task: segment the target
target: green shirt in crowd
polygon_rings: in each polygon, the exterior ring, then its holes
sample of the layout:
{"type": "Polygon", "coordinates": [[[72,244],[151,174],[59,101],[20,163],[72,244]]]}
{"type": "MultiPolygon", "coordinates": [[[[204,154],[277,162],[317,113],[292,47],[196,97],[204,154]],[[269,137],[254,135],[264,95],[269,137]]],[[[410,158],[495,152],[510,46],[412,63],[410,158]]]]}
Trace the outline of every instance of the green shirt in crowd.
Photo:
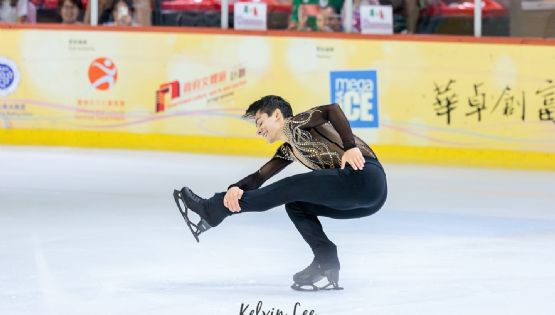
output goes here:
{"type": "Polygon", "coordinates": [[[329,6],[333,7],[337,12],[341,12],[344,0],[293,0],[292,6],[292,13],[291,20],[297,23],[299,22],[298,16],[299,8],[302,5],[307,4],[311,4],[312,5],[317,4],[322,8],[329,6]]]}

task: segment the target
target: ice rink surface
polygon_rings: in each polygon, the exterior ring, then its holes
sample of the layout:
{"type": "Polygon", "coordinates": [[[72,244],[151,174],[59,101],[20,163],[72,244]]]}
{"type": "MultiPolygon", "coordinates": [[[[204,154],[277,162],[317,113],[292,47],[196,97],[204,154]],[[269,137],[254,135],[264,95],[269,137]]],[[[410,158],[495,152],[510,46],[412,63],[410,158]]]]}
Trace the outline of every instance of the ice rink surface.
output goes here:
{"type": "MultiPolygon", "coordinates": [[[[241,304],[250,305],[243,314],[256,313],[256,303],[263,302],[259,315],[293,314],[295,303],[300,302],[296,315],[307,309],[319,315],[352,314],[555,314],[555,173],[385,164],[389,185],[389,198],[382,210],[372,216],[356,220],[322,219],[325,231],[338,246],[342,265],[340,283],[346,290],[313,293],[291,291],[291,275],[309,265],[312,258],[310,251],[281,207],[265,212],[234,216],[201,236],[201,242],[197,245],[177,210],[171,195],[173,189],[188,185],[201,196],[208,197],[256,170],[266,159],[156,152],[0,146],[0,314],[179,314],[188,315],[241,314],[241,304]]],[[[309,170],[294,163],[270,181],[309,170]]]]}

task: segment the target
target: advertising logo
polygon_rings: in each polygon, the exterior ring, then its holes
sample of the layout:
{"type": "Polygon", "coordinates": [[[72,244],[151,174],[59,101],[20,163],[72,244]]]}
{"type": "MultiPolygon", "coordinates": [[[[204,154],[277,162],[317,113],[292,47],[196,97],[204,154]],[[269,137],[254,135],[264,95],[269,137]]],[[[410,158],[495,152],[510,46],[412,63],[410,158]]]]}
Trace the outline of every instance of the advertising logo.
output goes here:
{"type": "Polygon", "coordinates": [[[361,32],[364,34],[393,34],[393,12],[391,6],[373,5],[362,5],[360,8],[360,14],[361,32]]]}
{"type": "Polygon", "coordinates": [[[244,30],[267,30],[267,4],[263,3],[237,2],[234,5],[234,28],[244,30]]]}
{"type": "Polygon", "coordinates": [[[259,16],[258,12],[258,8],[255,6],[244,6],[243,13],[246,15],[250,15],[254,17],[258,17],[259,16]]]}
{"type": "Polygon", "coordinates": [[[207,73],[205,75],[185,80],[176,80],[160,84],[156,92],[156,112],[159,113],[173,107],[186,105],[192,102],[207,102],[204,104],[216,103],[222,101],[223,99],[232,97],[237,89],[247,84],[247,69],[243,66],[234,66],[234,67],[213,72],[207,73]]]}
{"type": "Polygon", "coordinates": [[[352,127],[361,128],[373,128],[378,127],[378,108],[377,85],[377,75],[376,71],[332,71],[330,74],[331,103],[338,103],[342,108],[352,127]]]}
{"type": "Polygon", "coordinates": [[[0,96],[6,96],[14,92],[17,88],[19,83],[20,77],[19,71],[16,64],[12,61],[6,58],[0,57],[0,96]]]}
{"type": "Polygon", "coordinates": [[[369,16],[373,18],[375,18],[381,20],[385,20],[385,16],[384,11],[383,9],[375,8],[376,7],[371,7],[369,10],[369,16]]]}
{"type": "Polygon", "coordinates": [[[111,59],[107,58],[99,58],[94,60],[89,67],[88,74],[89,80],[92,86],[98,90],[110,90],[115,84],[117,80],[118,74],[117,69],[115,63],[111,59]]]}

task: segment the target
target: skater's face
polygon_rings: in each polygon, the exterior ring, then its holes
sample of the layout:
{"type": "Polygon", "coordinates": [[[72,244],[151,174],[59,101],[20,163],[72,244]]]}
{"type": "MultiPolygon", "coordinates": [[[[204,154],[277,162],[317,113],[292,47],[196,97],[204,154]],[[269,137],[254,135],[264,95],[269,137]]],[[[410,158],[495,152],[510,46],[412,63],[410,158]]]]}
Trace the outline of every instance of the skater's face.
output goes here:
{"type": "Polygon", "coordinates": [[[255,122],[257,130],[257,135],[262,136],[269,143],[273,143],[281,138],[281,132],[283,128],[283,116],[280,111],[281,110],[277,109],[269,116],[265,113],[258,111],[255,116],[255,122]]]}

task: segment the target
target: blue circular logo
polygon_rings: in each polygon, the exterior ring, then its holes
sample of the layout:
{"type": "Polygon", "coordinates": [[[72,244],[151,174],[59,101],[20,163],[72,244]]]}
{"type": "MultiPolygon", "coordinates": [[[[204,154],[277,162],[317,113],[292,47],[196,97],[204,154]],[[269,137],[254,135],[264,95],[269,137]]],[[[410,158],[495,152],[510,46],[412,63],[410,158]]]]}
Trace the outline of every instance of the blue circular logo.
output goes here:
{"type": "Polygon", "coordinates": [[[14,71],[6,64],[0,64],[0,89],[6,90],[4,89],[6,89],[12,85],[14,81],[14,71]]]}
{"type": "Polygon", "coordinates": [[[5,96],[12,93],[16,89],[19,82],[19,72],[14,62],[6,58],[0,57],[0,96],[5,96]]]}

